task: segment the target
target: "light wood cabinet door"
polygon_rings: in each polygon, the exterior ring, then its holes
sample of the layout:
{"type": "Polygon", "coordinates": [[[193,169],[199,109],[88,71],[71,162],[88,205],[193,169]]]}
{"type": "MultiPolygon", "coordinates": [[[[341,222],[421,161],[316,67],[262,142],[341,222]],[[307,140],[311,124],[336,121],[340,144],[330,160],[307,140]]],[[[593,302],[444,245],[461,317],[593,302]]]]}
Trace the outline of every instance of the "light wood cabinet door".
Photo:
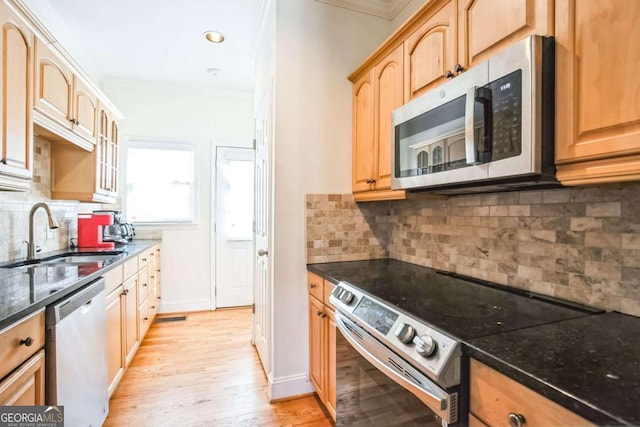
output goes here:
{"type": "Polygon", "coordinates": [[[640,179],[640,162],[638,156],[620,159],[620,167],[612,158],[640,153],[640,80],[637,76],[637,71],[640,67],[640,2],[624,0],[592,0],[588,1],[556,0],[555,5],[556,15],[556,159],[558,165],[558,178],[565,184],[592,183],[640,179]],[[595,161],[581,165],[563,166],[567,163],[600,159],[609,159],[602,162],[595,161]]]}
{"type": "Polygon", "coordinates": [[[456,9],[454,1],[450,1],[445,4],[408,37],[404,43],[405,100],[407,102],[419,96],[446,81],[445,75],[448,71],[453,72],[457,59],[456,9]]]}
{"type": "Polygon", "coordinates": [[[98,101],[96,95],[88,89],[88,88],[81,80],[74,76],[73,83],[74,94],[72,106],[72,118],[75,120],[73,129],[78,135],[95,145],[96,142],[98,127],[97,119],[98,115],[98,101]]]}
{"type": "Polygon", "coordinates": [[[392,111],[403,105],[404,95],[404,88],[403,47],[401,44],[374,68],[375,118],[375,133],[376,137],[374,151],[374,189],[391,189],[391,176],[392,172],[391,157],[391,151],[393,142],[392,111]]]}
{"type": "Polygon", "coordinates": [[[458,41],[459,63],[466,69],[486,60],[494,54],[522,39],[533,34],[548,36],[553,36],[553,0],[461,0],[458,5],[458,41]]]}
{"type": "Polygon", "coordinates": [[[125,306],[124,298],[125,298],[124,288],[120,285],[107,296],[107,359],[108,365],[109,397],[113,394],[124,373],[125,365],[125,360],[124,347],[125,343],[124,316],[125,314],[123,310],[125,306]]]}
{"type": "Polygon", "coordinates": [[[375,100],[374,96],[373,69],[353,84],[353,144],[352,175],[352,192],[366,191],[372,189],[371,181],[374,177],[374,170],[373,166],[374,158],[374,122],[375,118],[374,111],[375,100]]]}
{"type": "Polygon", "coordinates": [[[319,397],[322,402],[326,402],[326,344],[326,321],[323,315],[326,316],[324,306],[320,301],[309,295],[309,331],[310,379],[316,390],[319,397]]]}
{"type": "Polygon", "coordinates": [[[72,71],[61,62],[46,45],[43,41],[36,39],[35,44],[36,48],[35,52],[36,58],[35,83],[36,86],[34,107],[41,112],[57,122],[61,126],[70,130],[72,126],[73,75],[72,71]]]}
{"type": "Polygon", "coordinates": [[[125,356],[125,366],[129,366],[130,363],[139,345],[138,312],[137,292],[136,289],[138,281],[137,275],[135,275],[129,279],[123,284],[125,293],[124,300],[124,306],[125,342],[124,352],[125,356]]]}
{"type": "Polygon", "coordinates": [[[3,2],[0,6],[0,21],[2,28],[0,35],[0,56],[2,63],[0,72],[0,189],[17,190],[28,190],[33,172],[33,136],[32,121],[34,50],[34,35],[24,24],[3,2]]]}
{"type": "Polygon", "coordinates": [[[45,387],[45,350],[41,350],[24,363],[13,373],[0,383],[0,406],[36,406],[44,405],[45,387]]]}

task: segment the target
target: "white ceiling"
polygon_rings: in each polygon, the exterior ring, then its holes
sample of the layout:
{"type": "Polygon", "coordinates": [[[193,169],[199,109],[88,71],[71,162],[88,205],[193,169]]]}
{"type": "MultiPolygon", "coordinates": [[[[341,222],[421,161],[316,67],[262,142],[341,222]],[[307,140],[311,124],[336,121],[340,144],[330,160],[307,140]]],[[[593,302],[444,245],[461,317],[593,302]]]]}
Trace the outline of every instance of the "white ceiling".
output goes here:
{"type": "Polygon", "coordinates": [[[58,37],[61,43],[88,72],[98,79],[112,78],[208,87],[239,91],[249,91],[253,89],[254,73],[252,56],[262,0],[110,0],[106,1],[66,0],[30,0],[35,6],[35,14],[43,17],[43,21],[48,27],[53,22],[53,35],[58,37]],[[221,31],[226,37],[225,43],[213,44],[204,39],[203,33],[208,30],[221,31]],[[215,76],[208,72],[209,68],[216,68],[220,71],[215,76]]]}
{"type": "MultiPolygon", "coordinates": [[[[113,79],[136,80],[244,92],[252,91],[254,82],[253,52],[264,6],[268,0],[111,0],[105,1],[87,0],[17,0],[22,2],[38,16],[63,46],[95,80],[113,79]],[[218,30],[227,37],[223,44],[212,44],[204,39],[203,33],[208,30],[218,30]],[[207,72],[212,68],[218,69],[217,75],[207,72]]],[[[410,0],[317,0],[325,3],[391,19],[410,0]]]]}

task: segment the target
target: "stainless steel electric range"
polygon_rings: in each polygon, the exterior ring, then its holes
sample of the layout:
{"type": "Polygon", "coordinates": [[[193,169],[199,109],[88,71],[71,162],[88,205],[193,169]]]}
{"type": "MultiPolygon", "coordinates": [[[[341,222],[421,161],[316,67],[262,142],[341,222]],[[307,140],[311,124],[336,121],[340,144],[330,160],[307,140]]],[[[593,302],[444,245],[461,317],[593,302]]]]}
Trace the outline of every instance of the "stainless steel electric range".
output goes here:
{"type": "Polygon", "coordinates": [[[314,265],[312,270],[327,277],[341,278],[329,300],[336,308],[336,357],[336,425],[363,426],[377,425],[394,426],[433,426],[466,425],[467,376],[461,348],[464,340],[585,316],[595,312],[590,309],[537,295],[393,260],[372,260],[341,263],[314,265]]]}

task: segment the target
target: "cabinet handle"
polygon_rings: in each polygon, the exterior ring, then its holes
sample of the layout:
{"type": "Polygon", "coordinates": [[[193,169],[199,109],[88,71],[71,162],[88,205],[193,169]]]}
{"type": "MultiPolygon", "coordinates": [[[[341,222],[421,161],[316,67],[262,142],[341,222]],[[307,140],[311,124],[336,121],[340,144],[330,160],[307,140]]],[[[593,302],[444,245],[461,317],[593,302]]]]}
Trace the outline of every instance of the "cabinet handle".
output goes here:
{"type": "Polygon", "coordinates": [[[444,77],[448,79],[450,79],[454,77],[455,75],[449,70],[448,70],[444,73],[444,77]]]}
{"type": "Polygon", "coordinates": [[[513,427],[522,427],[525,425],[526,421],[524,416],[520,414],[513,413],[509,413],[508,416],[508,421],[510,426],[513,427]]]}
{"type": "Polygon", "coordinates": [[[127,294],[127,293],[128,292],[124,291],[119,295],[124,296],[128,295],[127,294]]]}
{"type": "Polygon", "coordinates": [[[146,258],[142,258],[143,263],[144,262],[147,262],[147,259],[146,258]]]}
{"type": "Polygon", "coordinates": [[[377,181],[374,179],[367,179],[366,182],[368,184],[373,184],[377,181]]]}
{"type": "Polygon", "coordinates": [[[33,344],[33,340],[32,337],[28,337],[25,339],[21,339],[20,341],[20,345],[24,345],[28,347],[32,345],[33,344]]]}
{"type": "Polygon", "coordinates": [[[464,71],[464,69],[461,65],[461,63],[460,65],[459,63],[455,65],[454,70],[456,73],[460,73],[460,72],[464,71]]]}

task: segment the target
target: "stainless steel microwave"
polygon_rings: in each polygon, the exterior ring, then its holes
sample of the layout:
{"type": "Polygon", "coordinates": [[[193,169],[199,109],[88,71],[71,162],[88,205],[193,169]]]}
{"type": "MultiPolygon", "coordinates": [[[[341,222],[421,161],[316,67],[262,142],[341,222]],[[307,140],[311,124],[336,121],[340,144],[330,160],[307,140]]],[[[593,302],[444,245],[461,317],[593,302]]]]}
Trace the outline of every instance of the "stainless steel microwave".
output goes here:
{"type": "Polygon", "coordinates": [[[537,36],[530,36],[427,93],[392,112],[393,133],[392,162],[392,189],[421,189],[447,194],[510,190],[532,186],[558,186],[555,176],[554,150],[555,60],[553,39],[537,36]]]}

